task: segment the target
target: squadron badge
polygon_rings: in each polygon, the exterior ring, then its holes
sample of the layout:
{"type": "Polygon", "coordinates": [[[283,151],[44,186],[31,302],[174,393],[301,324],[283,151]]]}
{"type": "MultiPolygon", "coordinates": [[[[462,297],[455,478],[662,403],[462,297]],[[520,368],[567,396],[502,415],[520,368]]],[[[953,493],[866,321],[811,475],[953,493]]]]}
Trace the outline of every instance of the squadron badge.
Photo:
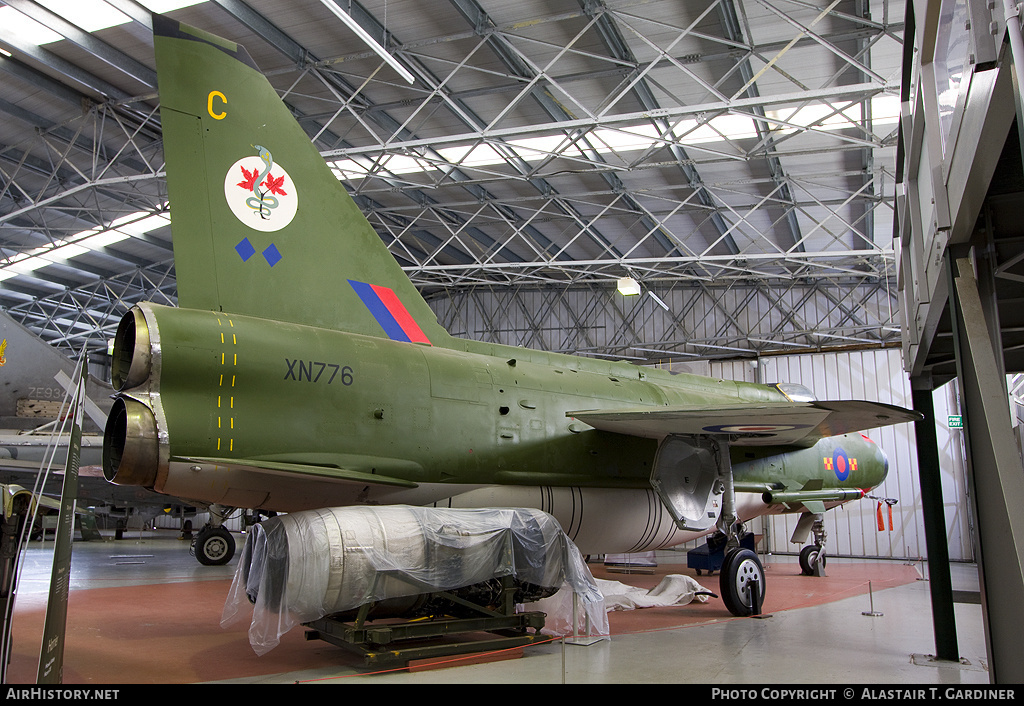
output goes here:
{"type": "Polygon", "coordinates": [[[225,198],[232,212],[243,224],[262,232],[274,232],[282,229],[291,222],[297,212],[298,196],[294,184],[288,174],[280,164],[276,164],[270,151],[260,145],[254,145],[257,154],[238,159],[229,169],[224,180],[225,198]]]}
{"type": "MultiPolygon", "coordinates": [[[[292,221],[297,211],[298,195],[295,186],[287,172],[279,164],[275,164],[271,152],[261,145],[252,145],[258,154],[240,159],[229,168],[224,181],[224,190],[226,201],[235,217],[245,225],[255,230],[267,233],[281,230],[292,221]]],[[[256,253],[256,248],[246,236],[235,246],[235,250],[245,263],[256,253]]],[[[283,257],[276,244],[272,243],[261,252],[265,260],[273,268],[283,257]]]]}

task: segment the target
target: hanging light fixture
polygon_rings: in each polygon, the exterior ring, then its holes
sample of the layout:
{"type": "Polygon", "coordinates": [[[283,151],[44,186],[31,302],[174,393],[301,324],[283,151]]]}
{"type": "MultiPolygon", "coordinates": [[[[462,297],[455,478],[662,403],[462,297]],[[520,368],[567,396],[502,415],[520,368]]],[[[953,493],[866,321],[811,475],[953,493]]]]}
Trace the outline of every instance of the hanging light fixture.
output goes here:
{"type": "Polygon", "coordinates": [[[350,29],[388,64],[393,68],[410,84],[414,83],[415,77],[396,60],[385,48],[366,32],[358,22],[349,14],[336,5],[333,0],[321,0],[322,4],[347,25],[350,29]]]}
{"type": "Polygon", "coordinates": [[[653,290],[648,290],[649,296],[662,308],[666,311],[670,311],[669,307],[664,300],[662,300],[653,290]]]}
{"type": "Polygon", "coordinates": [[[617,284],[617,288],[620,293],[627,296],[636,295],[640,294],[641,291],[639,283],[631,277],[626,276],[618,279],[617,284]]]}

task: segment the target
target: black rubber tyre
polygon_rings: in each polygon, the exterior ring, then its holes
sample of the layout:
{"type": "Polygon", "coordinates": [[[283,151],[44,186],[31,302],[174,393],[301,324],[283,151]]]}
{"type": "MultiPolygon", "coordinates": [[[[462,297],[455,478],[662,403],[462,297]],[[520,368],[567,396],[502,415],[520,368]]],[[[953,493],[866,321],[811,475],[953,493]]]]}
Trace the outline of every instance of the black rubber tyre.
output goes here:
{"type": "MultiPolygon", "coordinates": [[[[820,549],[817,545],[807,545],[800,551],[799,562],[801,569],[802,575],[811,576],[815,574],[814,565],[817,559],[820,549]]],[[[822,557],[822,569],[827,565],[827,555],[822,557]]]]}
{"type": "Polygon", "coordinates": [[[236,548],[234,538],[227,530],[222,527],[214,529],[205,529],[199,533],[195,541],[194,548],[196,558],[202,565],[213,566],[227,564],[233,556],[236,548]]]}
{"type": "Polygon", "coordinates": [[[754,552],[748,549],[733,549],[728,552],[722,565],[720,577],[720,587],[724,603],[729,611],[734,615],[744,617],[754,614],[754,604],[751,593],[751,582],[756,579],[759,591],[758,605],[762,606],[766,590],[764,568],[754,552]]]}

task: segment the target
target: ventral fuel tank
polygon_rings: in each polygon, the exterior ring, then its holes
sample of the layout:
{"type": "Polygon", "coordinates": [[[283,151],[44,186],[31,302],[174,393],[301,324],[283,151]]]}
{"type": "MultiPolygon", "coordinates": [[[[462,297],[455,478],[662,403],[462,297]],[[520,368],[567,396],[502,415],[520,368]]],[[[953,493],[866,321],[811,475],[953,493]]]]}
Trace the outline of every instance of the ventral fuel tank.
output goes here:
{"type": "Polygon", "coordinates": [[[277,645],[281,635],[298,624],[372,605],[378,618],[429,611],[429,594],[446,590],[485,600],[495,580],[508,575],[516,580],[516,602],[530,602],[551,596],[564,586],[579,595],[594,626],[608,626],[600,591],[578,550],[551,515],[534,509],[460,509],[399,506],[359,506],[313,510],[279,516],[262,522],[248,536],[224,610],[222,625],[237,622],[248,603],[253,605],[250,643],[260,655],[277,645]]]}

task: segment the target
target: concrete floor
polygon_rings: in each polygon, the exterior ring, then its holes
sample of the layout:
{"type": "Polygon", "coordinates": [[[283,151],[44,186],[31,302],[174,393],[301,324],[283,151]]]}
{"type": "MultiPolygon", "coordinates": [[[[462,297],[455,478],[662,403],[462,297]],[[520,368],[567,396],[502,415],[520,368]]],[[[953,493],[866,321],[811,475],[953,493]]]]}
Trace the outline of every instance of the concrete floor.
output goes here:
{"type": "MultiPolygon", "coordinates": [[[[770,618],[732,618],[719,603],[612,614],[612,637],[586,646],[554,642],[527,647],[523,658],[415,672],[405,670],[371,673],[349,652],[320,641],[305,641],[300,627],[283,637],[281,646],[258,658],[247,644],[246,626],[222,629],[218,621],[237,561],[225,567],[202,567],[189,555],[188,544],[167,533],[136,533],[118,541],[74,543],[64,683],[462,683],[524,683],[869,684],[988,684],[981,606],[975,602],[955,604],[961,663],[940,663],[929,658],[935,651],[927,580],[916,580],[924,567],[897,562],[829,559],[828,578],[798,577],[794,557],[772,556],[767,568],[770,618]],[[810,586],[818,597],[805,599],[795,595],[810,586]]],[[[35,543],[27,550],[14,617],[14,647],[7,683],[34,682],[52,551],[35,543]]],[[[973,565],[954,564],[952,570],[954,591],[977,592],[977,570],[973,565]]],[[[659,573],[692,574],[680,552],[658,552],[659,573]]],[[[594,565],[594,574],[637,586],[654,585],[659,576],[603,575],[604,567],[594,565]]],[[[702,581],[717,592],[717,575],[702,581]]]]}

